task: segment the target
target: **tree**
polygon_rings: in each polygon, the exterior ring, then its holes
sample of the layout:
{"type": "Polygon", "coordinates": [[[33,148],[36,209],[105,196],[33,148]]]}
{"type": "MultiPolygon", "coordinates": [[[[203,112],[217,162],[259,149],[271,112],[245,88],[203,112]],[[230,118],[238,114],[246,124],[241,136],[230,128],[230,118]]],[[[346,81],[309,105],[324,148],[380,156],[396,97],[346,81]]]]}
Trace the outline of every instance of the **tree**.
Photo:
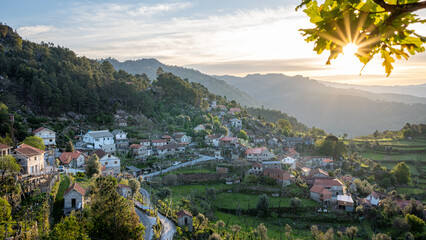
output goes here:
{"type": "Polygon", "coordinates": [[[65,147],[65,151],[68,152],[75,152],[75,149],[73,144],[71,140],[69,140],[65,147]]]}
{"type": "Polygon", "coordinates": [[[386,234],[382,233],[377,233],[379,234],[373,235],[372,240],[392,240],[392,238],[386,234]]]}
{"type": "Polygon", "coordinates": [[[410,231],[413,232],[419,232],[423,231],[423,229],[425,225],[425,221],[416,216],[412,214],[407,214],[405,217],[405,219],[410,226],[410,231]]]}
{"type": "Polygon", "coordinates": [[[85,171],[88,178],[90,178],[98,176],[101,172],[101,164],[97,155],[95,154],[93,154],[93,155],[89,157],[86,166],[85,171]]]}
{"type": "Polygon", "coordinates": [[[169,174],[171,175],[167,175],[162,179],[162,183],[167,186],[172,186],[176,185],[177,181],[177,175],[175,174],[169,174]]]}
{"type": "Polygon", "coordinates": [[[237,137],[244,140],[248,140],[248,138],[247,134],[244,130],[240,130],[238,134],[237,133],[237,137]]]}
{"type": "Polygon", "coordinates": [[[350,226],[352,227],[347,227],[345,233],[348,237],[349,238],[353,240],[356,235],[358,231],[358,228],[354,226],[350,226]]]}
{"type": "Polygon", "coordinates": [[[267,216],[268,214],[269,206],[270,204],[269,199],[266,194],[263,194],[258,197],[258,201],[256,207],[256,209],[259,215],[262,216],[267,216]]]}
{"type": "Polygon", "coordinates": [[[210,187],[212,188],[206,188],[205,196],[208,202],[211,202],[215,200],[216,196],[216,191],[214,187],[210,187]]]}
{"type": "Polygon", "coordinates": [[[24,143],[31,146],[35,147],[44,151],[45,150],[45,146],[44,141],[43,139],[37,136],[29,136],[25,138],[22,143],[24,143]]]}
{"type": "Polygon", "coordinates": [[[0,183],[3,184],[6,178],[13,177],[20,171],[21,167],[16,161],[16,159],[10,155],[6,155],[8,156],[0,157],[0,170],[1,178],[0,183]]]}
{"type": "Polygon", "coordinates": [[[292,230],[292,227],[290,225],[286,224],[285,229],[285,234],[287,239],[290,239],[291,234],[292,230]]]}
{"type": "Polygon", "coordinates": [[[398,183],[404,184],[408,184],[411,180],[411,175],[409,167],[407,166],[405,162],[400,162],[393,168],[391,172],[394,176],[398,183]]]}
{"type": "Polygon", "coordinates": [[[158,198],[160,198],[162,200],[170,196],[172,192],[170,188],[166,187],[164,188],[163,188],[156,194],[158,198]]]}
{"type": "Polygon", "coordinates": [[[425,21],[417,16],[413,12],[426,7],[426,2],[418,0],[409,1],[405,0],[398,1],[380,0],[354,0],[326,1],[319,5],[316,0],[303,0],[296,10],[303,7],[307,8],[303,11],[310,17],[310,21],[315,24],[315,28],[311,29],[300,29],[305,37],[307,42],[315,42],[315,46],[313,50],[320,54],[326,49],[330,54],[326,64],[330,64],[332,59],[336,58],[343,52],[343,48],[349,44],[353,44],[357,46],[356,55],[361,63],[365,66],[376,54],[380,54],[388,77],[393,68],[394,57],[408,59],[410,55],[422,52],[426,49],[421,45],[426,42],[426,38],[419,35],[413,30],[408,28],[411,25],[425,21]]]}
{"type": "Polygon", "coordinates": [[[221,236],[217,233],[213,233],[209,238],[209,240],[222,240],[221,236]]]}
{"type": "Polygon", "coordinates": [[[139,192],[140,188],[140,182],[136,179],[130,179],[129,182],[129,187],[131,188],[132,192],[132,197],[134,197],[139,192]]]}
{"type": "Polygon", "coordinates": [[[95,179],[90,205],[91,209],[91,221],[92,227],[90,231],[90,236],[92,237],[106,239],[142,239],[144,234],[144,226],[139,222],[139,218],[134,209],[133,203],[129,200],[121,197],[116,190],[117,184],[116,179],[110,176],[106,177],[101,176],[95,179]]]}
{"type": "Polygon", "coordinates": [[[290,206],[293,207],[294,213],[295,213],[297,207],[298,209],[299,205],[300,207],[301,201],[299,198],[295,197],[293,198],[291,198],[290,202],[290,206]]]}
{"type": "Polygon", "coordinates": [[[404,218],[401,218],[397,217],[399,218],[395,218],[392,225],[393,227],[397,232],[398,233],[397,236],[399,236],[403,233],[408,231],[410,228],[409,224],[407,222],[404,218]]]}
{"type": "Polygon", "coordinates": [[[82,220],[78,221],[75,215],[71,214],[70,216],[63,218],[62,218],[61,222],[55,225],[50,235],[52,239],[59,239],[80,240],[84,240],[89,239],[85,229],[85,225],[82,220]]]}

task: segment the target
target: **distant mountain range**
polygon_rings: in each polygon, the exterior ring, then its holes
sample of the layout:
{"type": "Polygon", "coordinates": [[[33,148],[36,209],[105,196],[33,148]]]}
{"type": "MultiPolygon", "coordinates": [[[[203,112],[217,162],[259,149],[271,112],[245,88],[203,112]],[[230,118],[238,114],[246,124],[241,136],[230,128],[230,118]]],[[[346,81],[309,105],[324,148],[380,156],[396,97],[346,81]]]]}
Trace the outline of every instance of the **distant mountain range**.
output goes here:
{"type": "Polygon", "coordinates": [[[244,77],[222,76],[217,77],[246,92],[267,106],[288,113],[309,126],[314,126],[322,128],[329,132],[336,134],[347,133],[352,136],[356,136],[368,134],[376,130],[394,130],[399,129],[406,123],[426,123],[426,98],[399,94],[375,93],[353,89],[344,89],[327,86],[320,82],[301,76],[290,77],[280,74],[269,74],[263,75],[255,74],[244,77]]]}
{"type": "Polygon", "coordinates": [[[147,74],[150,79],[156,79],[156,71],[160,67],[165,71],[204,85],[213,93],[224,96],[229,100],[235,100],[243,105],[257,107],[261,105],[288,113],[309,126],[315,126],[335,134],[347,133],[351,136],[367,135],[376,130],[397,130],[407,123],[426,123],[426,101],[425,92],[417,91],[415,86],[403,86],[393,87],[350,85],[321,82],[300,76],[291,77],[280,74],[269,74],[263,75],[255,74],[244,77],[224,76],[210,76],[193,69],[166,65],[155,59],[143,59],[132,61],[120,62],[114,59],[106,59],[117,69],[121,69],[134,74],[147,74]]]}
{"type": "Polygon", "coordinates": [[[372,86],[366,85],[358,85],[352,84],[340,83],[321,81],[324,85],[333,87],[337,88],[350,89],[355,89],[367,91],[375,93],[388,93],[403,94],[415,96],[420,97],[426,97],[426,84],[415,85],[399,86],[398,85],[394,86],[390,86],[370,85],[372,86]]]}
{"type": "Polygon", "coordinates": [[[224,81],[202,73],[196,70],[177,66],[166,65],[155,59],[149,58],[151,59],[130,60],[123,62],[109,58],[100,61],[108,60],[118,71],[120,69],[133,74],[140,74],[145,73],[151,80],[156,79],[159,66],[166,72],[170,72],[184,79],[186,78],[190,81],[199,83],[208,88],[210,92],[218,95],[225,96],[229,100],[234,100],[243,105],[248,106],[257,107],[261,106],[261,103],[246,93],[231,85],[230,85],[224,81]]]}

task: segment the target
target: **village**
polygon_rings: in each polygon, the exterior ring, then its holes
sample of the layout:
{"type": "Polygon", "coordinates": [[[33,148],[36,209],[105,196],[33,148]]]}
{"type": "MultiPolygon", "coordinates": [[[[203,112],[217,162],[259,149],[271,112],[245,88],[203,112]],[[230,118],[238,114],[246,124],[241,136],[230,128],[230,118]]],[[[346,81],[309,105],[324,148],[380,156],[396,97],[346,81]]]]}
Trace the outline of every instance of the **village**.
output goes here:
{"type": "MultiPolygon", "coordinates": [[[[118,117],[115,130],[91,130],[74,136],[71,143],[73,151],[68,151],[64,148],[58,148],[56,142],[56,132],[44,126],[32,131],[33,135],[41,138],[46,146],[45,151],[23,143],[16,148],[0,143],[1,157],[12,155],[22,167],[19,178],[24,179],[37,179],[34,189],[44,182],[52,185],[52,181],[59,181],[58,174],[73,176],[85,173],[89,156],[96,155],[101,165],[100,175],[126,179],[117,185],[117,191],[123,197],[132,199],[144,225],[149,227],[148,233],[154,229],[156,224],[145,219],[154,216],[151,210],[156,209],[164,215],[161,223],[172,225],[170,232],[161,234],[175,234],[174,224],[189,232],[193,230],[192,216],[188,209],[176,210],[170,209],[174,215],[155,202],[167,201],[167,196],[159,197],[165,186],[170,186],[184,198],[185,189],[179,190],[179,186],[207,187],[214,186],[213,191],[225,196],[226,193],[245,191],[253,192],[257,195],[268,194],[273,202],[279,198],[291,200],[287,207],[297,209],[301,207],[313,214],[328,214],[332,212],[347,217],[353,217],[357,213],[379,207],[382,200],[390,196],[386,193],[373,191],[362,198],[357,190],[359,179],[348,174],[341,174],[342,159],[335,159],[331,156],[318,156],[310,154],[314,146],[314,138],[310,136],[290,137],[270,133],[258,120],[243,117],[241,108],[229,108],[212,101],[208,111],[220,120],[224,127],[232,130],[225,134],[212,134],[212,124],[200,124],[195,127],[191,136],[185,132],[166,132],[143,139],[129,139],[126,131],[127,123],[118,117]],[[138,179],[142,185],[141,194],[142,198],[136,199],[131,187],[127,183],[129,179],[138,179]],[[194,141],[195,135],[199,139],[199,132],[205,133],[201,141],[194,141]],[[173,176],[171,184],[165,182],[173,176]],[[164,186],[157,184],[162,181],[164,186]]],[[[87,185],[71,181],[63,195],[62,214],[66,216],[75,211],[82,211],[89,200],[87,185]]],[[[402,209],[411,204],[410,200],[397,199],[397,203],[402,209]]],[[[191,211],[198,213],[201,209],[191,211]]],[[[249,211],[250,203],[246,207],[249,211]]],[[[213,219],[217,217],[210,214],[213,219]]]]}

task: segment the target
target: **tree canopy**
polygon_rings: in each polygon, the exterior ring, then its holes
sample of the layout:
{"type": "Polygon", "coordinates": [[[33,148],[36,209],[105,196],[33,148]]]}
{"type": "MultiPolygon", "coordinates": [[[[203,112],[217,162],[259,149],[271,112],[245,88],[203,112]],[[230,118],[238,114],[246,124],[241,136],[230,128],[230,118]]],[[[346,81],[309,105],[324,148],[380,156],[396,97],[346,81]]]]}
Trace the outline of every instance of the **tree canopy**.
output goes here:
{"type": "Polygon", "coordinates": [[[30,137],[26,137],[23,142],[24,143],[37,148],[43,150],[45,150],[45,145],[43,139],[37,136],[28,136],[30,137]]]}
{"type": "Polygon", "coordinates": [[[426,8],[426,1],[412,0],[325,0],[320,6],[316,0],[302,0],[302,3],[295,10],[305,7],[304,11],[310,18],[311,23],[315,24],[315,28],[309,29],[301,29],[306,41],[316,43],[313,50],[320,54],[326,49],[330,54],[326,64],[330,64],[332,59],[337,58],[342,52],[344,47],[349,44],[355,44],[358,48],[356,55],[360,61],[365,66],[378,53],[383,60],[383,65],[388,77],[393,69],[392,63],[395,62],[395,57],[399,59],[403,58],[408,59],[410,55],[422,52],[426,49],[422,45],[426,42],[426,38],[418,34],[410,27],[415,23],[424,23],[425,19],[419,18],[414,12],[420,9],[426,8]]]}

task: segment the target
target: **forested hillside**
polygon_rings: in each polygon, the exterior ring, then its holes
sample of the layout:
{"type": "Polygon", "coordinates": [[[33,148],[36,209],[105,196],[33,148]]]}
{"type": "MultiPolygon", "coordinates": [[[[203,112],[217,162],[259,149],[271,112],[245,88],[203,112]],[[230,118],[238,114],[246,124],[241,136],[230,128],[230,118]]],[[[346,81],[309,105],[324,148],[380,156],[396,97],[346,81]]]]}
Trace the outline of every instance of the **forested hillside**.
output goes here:
{"type": "Polygon", "coordinates": [[[130,74],[122,70],[116,71],[112,65],[107,61],[101,63],[84,57],[77,57],[74,52],[66,48],[47,43],[38,44],[23,40],[13,29],[5,25],[0,25],[0,101],[5,103],[8,107],[21,109],[47,116],[58,116],[64,113],[71,112],[87,115],[95,118],[101,116],[105,118],[114,114],[114,110],[121,109],[133,113],[142,113],[150,117],[163,117],[163,104],[185,103],[198,107],[207,107],[207,102],[203,102],[203,98],[209,98],[224,102],[224,98],[212,94],[204,87],[197,83],[191,83],[169,73],[161,72],[157,80],[153,82],[146,74],[130,74]]]}
{"type": "Polygon", "coordinates": [[[146,74],[149,78],[154,79],[156,76],[157,69],[161,67],[165,72],[170,72],[184,79],[187,79],[191,82],[196,82],[201,84],[208,88],[210,92],[221,96],[225,96],[228,100],[234,100],[245,106],[253,106],[251,107],[262,106],[259,102],[251,96],[235,87],[229,84],[224,81],[202,73],[196,70],[177,66],[166,65],[155,59],[151,59],[129,60],[124,62],[120,62],[114,59],[109,58],[100,61],[108,61],[117,69],[123,70],[133,74],[146,74]]]}

